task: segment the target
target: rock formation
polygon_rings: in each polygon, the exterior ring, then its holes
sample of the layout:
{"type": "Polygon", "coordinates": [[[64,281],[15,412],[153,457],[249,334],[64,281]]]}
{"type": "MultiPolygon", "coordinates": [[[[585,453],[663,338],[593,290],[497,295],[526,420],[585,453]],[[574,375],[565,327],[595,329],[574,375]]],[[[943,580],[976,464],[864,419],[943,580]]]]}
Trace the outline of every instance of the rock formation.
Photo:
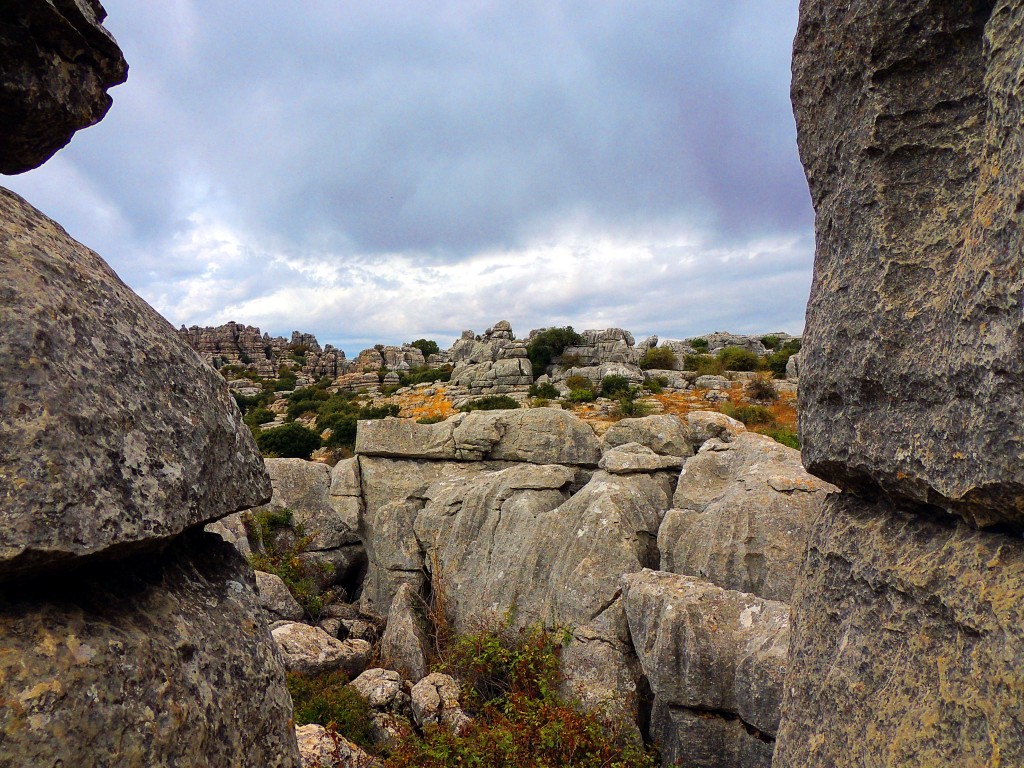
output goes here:
{"type": "Polygon", "coordinates": [[[298,765],[280,659],[259,611],[252,572],[234,549],[198,530],[207,522],[268,499],[271,487],[257,449],[223,383],[152,309],[123,285],[102,260],[17,196],[0,189],[0,457],[0,580],[4,596],[0,622],[0,698],[20,705],[0,708],[0,761],[6,765],[255,763],[279,766],[298,765]]]}
{"type": "Polygon", "coordinates": [[[775,765],[1024,765],[1021,596],[1024,585],[1022,423],[1017,414],[1023,386],[1020,213],[1022,27],[1024,2],[935,3],[856,0],[851,3],[803,2],[794,55],[793,95],[801,151],[817,215],[817,251],[801,371],[801,428],[806,466],[845,491],[830,500],[812,526],[804,565],[794,593],[791,658],[775,765]]]}
{"type": "Polygon", "coordinates": [[[106,90],[126,81],[128,67],[116,42],[102,24],[107,15],[98,0],[13,0],[4,4],[0,17],[0,143],[0,173],[15,174],[37,167],[68,143],[75,132],[100,121],[113,103],[106,90]]]}

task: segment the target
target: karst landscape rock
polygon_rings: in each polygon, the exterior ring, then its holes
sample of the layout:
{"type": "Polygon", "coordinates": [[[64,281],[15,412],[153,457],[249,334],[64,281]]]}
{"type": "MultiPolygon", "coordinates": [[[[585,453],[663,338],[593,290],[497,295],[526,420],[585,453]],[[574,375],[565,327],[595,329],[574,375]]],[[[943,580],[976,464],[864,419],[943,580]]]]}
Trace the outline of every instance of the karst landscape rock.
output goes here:
{"type": "MultiPolygon", "coordinates": [[[[445,666],[456,638],[493,626],[520,638],[542,628],[557,639],[558,690],[574,706],[609,717],[629,744],[657,746],[661,764],[713,768],[1024,765],[1024,566],[1021,466],[1021,137],[1022,2],[803,2],[794,49],[792,90],[801,152],[818,220],[815,270],[805,336],[712,333],[686,340],[635,339],[625,328],[587,329],[537,370],[535,342],[551,328],[517,338],[509,321],[465,333],[452,346],[376,345],[351,359],[305,332],[277,338],[245,324],[174,329],[120,281],[103,260],[18,196],[0,189],[0,766],[379,766],[403,739],[426,733],[468,734],[482,715],[473,692],[445,666]],[[295,680],[324,680],[363,703],[365,727],[304,721],[295,680]],[[328,445],[309,459],[261,455],[256,438],[301,425],[328,445]],[[801,454],[772,420],[791,405],[799,385],[801,454]],[[350,421],[315,407],[330,400],[350,421]],[[725,368],[743,352],[748,371],[725,368]],[[497,396],[501,409],[473,410],[497,396]],[[350,443],[329,443],[348,427],[350,443]]],[[[34,168],[110,107],[106,89],[124,79],[127,69],[96,0],[48,0],[3,11],[0,172],[34,168]]]]}

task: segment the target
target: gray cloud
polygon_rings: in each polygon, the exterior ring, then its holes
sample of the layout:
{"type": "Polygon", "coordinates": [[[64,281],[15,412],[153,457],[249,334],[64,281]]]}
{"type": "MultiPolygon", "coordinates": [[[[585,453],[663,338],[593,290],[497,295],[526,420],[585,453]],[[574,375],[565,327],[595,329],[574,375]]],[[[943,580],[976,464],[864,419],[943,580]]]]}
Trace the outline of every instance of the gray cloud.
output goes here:
{"type": "MultiPolygon", "coordinates": [[[[811,215],[788,99],[789,53],[798,4],[737,1],[450,3],[225,2],[106,0],[108,23],[132,66],[128,84],[114,91],[115,106],[104,123],[79,135],[54,161],[9,183],[105,256],[131,285],[175,321],[208,322],[218,315],[217,302],[251,310],[283,286],[318,279],[285,263],[341,264],[346,280],[358,273],[364,287],[404,302],[398,283],[414,303],[390,308],[378,333],[421,335],[418,328],[455,332],[455,317],[477,327],[517,312],[541,325],[593,317],[654,330],[775,327],[800,328],[809,280],[811,215]],[[479,289],[457,291],[459,307],[426,298],[448,292],[424,270],[412,284],[389,268],[401,256],[407,272],[465,264],[483,254],[504,253],[506,260],[530,263],[545,246],[607,241],[646,247],[667,272],[654,281],[610,284],[588,278],[573,292],[555,296],[541,285],[546,275],[515,272],[517,284],[474,278],[479,289]],[[755,254],[765,241],[796,243],[785,258],[755,254]],[[694,272],[671,260],[680,242],[687,242],[694,272]],[[748,255],[747,270],[719,260],[727,249],[748,255]]],[[[355,314],[346,304],[316,309],[278,297],[281,310],[263,316],[351,343],[366,318],[355,314]]],[[[593,256],[584,278],[606,267],[593,256]]]]}

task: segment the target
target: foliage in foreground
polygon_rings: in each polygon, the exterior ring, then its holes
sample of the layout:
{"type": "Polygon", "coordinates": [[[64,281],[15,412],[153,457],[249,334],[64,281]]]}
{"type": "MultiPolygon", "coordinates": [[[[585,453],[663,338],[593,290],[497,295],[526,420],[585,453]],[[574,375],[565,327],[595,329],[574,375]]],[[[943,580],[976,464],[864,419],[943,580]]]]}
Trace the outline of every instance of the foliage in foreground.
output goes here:
{"type": "Polygon", "coordinates": [[[342,671],[337,670],[314,675],[287,673],[287,686],[293,702],[295,723],[300,726],[313,723],[332,728],[365,749],[371,749],[373,745],[372,736],[373,732],[372,711],[368,703],[353,689],[347,685],[348,679],[342,671]]]}
{"type": "Polygon", "coordinates": [[[440,727],[428,727],[422,736],[410,735],[399,743],[385,763],[386,768],[447,768],[451,766],[477,766],[491,768],[530,768],[563,766],[567,768],[654,768],[655,757],[631,741],[623,730],[598,713],[584,712],[559,694],[559,656],[562,638],[539,628],[514,633],[507,628],[499,631],[486,630],[457,638],[445,660],[445,669],[463,682],[464,704],[475,719],[459,737],[440,727]]]}

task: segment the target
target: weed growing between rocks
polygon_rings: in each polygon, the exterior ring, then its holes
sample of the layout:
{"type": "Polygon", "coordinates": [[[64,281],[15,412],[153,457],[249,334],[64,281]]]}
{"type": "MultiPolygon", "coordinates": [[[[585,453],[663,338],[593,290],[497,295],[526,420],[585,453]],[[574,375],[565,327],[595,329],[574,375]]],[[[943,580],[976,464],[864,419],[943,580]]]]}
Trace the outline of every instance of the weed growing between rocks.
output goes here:
{"type": "Polygon", "coordinates": [[[315,620],[319,617],[324,607],[334,596],[330,590],[322,591],[318,588],[316,577],[328,566],[310,561],[302,558],[313,538],[301,525],[294,523],[292,512],[285,508],[259,510],[255,513],[245,513],[242,518],[248,535],[256,545],[248,558],[253,568],[279,577],[302,607],[308,618],[315,620]]]}
{"type": "Polygon", "coordinates": [[[507,395],[486,395],[463,405],[458,409],[463,412],[467,412],[477,410],[495,410],[516,409],[520,407],[519,403],[513,398],[507,395]]]}
{"type": "Polygon", "coordinates": [[[365,749],[373,748],[373,732],[372,711],[368,703],[352,688],[346,684],[350,681],[341,670],[314,675],[287,673],[287,687],[293,702],[295,721],[297,725],[318,724],[336,731],[365,749]]]}

